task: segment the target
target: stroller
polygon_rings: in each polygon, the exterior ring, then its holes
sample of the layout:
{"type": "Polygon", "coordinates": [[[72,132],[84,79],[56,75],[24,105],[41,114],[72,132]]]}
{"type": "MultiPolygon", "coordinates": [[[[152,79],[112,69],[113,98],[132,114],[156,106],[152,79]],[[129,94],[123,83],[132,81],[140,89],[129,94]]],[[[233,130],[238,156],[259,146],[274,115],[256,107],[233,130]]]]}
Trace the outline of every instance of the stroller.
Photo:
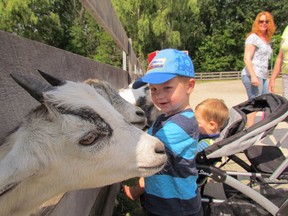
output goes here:
{"type": "Polygon", "coordinates": [[[266,94],[244,102],[233,107],[230,111],[228,124],[221,132],[220,136],[215,143],[197,154],[197,168],[199,173],[198,184],[202,197],[202,203],[205,215],[267,215],[288,215],[288,160],[281,149],[286,145],[288,147],[288,129],[283,129],[285,134],[280,140],[276,140],[274,135],[276,128],[279,124],[288,124],[288,101],[283,97],[273,94],[266,94]],[[249,128],[245,127],[248,113],[263,111],[262,119],[249,128]],[[263,144],[262,141],[271,137],[275,140],[273,144],[263,144]],[[229,170],[229,164],[233,163],[233,170],[229,170]]]}

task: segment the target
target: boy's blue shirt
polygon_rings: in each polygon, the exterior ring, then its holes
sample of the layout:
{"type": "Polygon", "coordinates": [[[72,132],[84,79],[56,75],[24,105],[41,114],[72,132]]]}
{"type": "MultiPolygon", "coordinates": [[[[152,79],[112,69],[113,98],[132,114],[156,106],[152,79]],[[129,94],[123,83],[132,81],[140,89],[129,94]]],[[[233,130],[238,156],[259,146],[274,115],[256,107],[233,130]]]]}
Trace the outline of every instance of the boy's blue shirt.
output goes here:
{"type": "Polygon", "coordinates": [[[156,137],[164,143],[169,160],[163,170],[152,176],[145,178],[145,206],[148,212],[158,215],[183,215],[192,214],[199,211],[201,207],[201,199],[197,187],[196,181],[198,177],[198,173],[196,167],[195,155],[196,155],[199,134],[198,125],[192,109],[188,109],[173,115],[165,117],[165,115],[159,116],[153,125],[148,131],[149,134],[156,137]]]}

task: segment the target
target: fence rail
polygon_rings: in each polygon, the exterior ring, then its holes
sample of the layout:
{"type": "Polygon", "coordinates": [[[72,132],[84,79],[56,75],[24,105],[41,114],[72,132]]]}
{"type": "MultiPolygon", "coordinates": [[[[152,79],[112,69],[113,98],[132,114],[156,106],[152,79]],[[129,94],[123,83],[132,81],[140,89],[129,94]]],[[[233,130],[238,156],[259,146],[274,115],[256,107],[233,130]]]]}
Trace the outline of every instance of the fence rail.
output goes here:
{"type": "Polygon", "coordinates": [[[241,79],[241,71],[227,71],[223,72],[209,72],[197,73],[196,71],[196,79],[201,80],[226,80],[237,79],[241,79]]]}
{"type": "MultiPolygon", "coordinates": [[[[199,72],[197,73],[196,71],[196,79],[199,80],[230,80],[241,79],[241,71],[226,71],[224,72],[199,72]]],[[[269,71],[269,75],[271,76],[271,71],[269,71]]],[[[281,74],[278,76],[281,77],[281,74]]]]}

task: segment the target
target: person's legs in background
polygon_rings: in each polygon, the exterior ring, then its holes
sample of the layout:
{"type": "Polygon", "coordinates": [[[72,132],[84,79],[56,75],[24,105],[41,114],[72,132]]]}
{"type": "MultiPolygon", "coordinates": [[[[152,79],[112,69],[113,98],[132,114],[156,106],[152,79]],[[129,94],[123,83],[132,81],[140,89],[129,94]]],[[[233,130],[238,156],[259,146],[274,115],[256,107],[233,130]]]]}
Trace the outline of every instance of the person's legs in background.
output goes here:
{"type": "Polygon", "coordinates": [[[242,82],[246,90],[246,91],[248,98],[249,99],[253,99],[251,98],[255,97],[255,95],[259,94],[258,89],[257,87],[252,86],[251,80],[250,76],[244,75],[240,78],[242,78],[242,82]]]}
{"type": "MultiPolygon", "coordinates": [[[[267,94],[271,93],[269,91],[269,81],[268,79],[264,79],[258,78],[260,83],[262,83],[262,89],[259,89],[259,92],[262,92],[262,94],[267,94]]],[[[261,116],[261,120],[263,120],[265,117],[265,112],[262,112],[261,116]]]]}
{"type": "Polygon", "coordinates": [[[267,94],[271,93],[269,91],[269,80],[267,79],[258,78],[259,80],[260,85],[258,86],[260,87],[259,90],[260,94],[259,95],[267,94]]]}
{"type": "Polygon", "coordinates": [[[284,96],[287,100],[288,98],[288,74],[283,74],[282,77],[282,92],[283,98],[284,96]]]}
{"type": "MultiPolygon", "coordinates": [[[[246,90],[247,95],[249,100],[252,99],[258,95],[259,95],[259,88],[252,85],[251,81],[251,77],[246,75],[245,75],[240,78],[242,78],[242,82],[246,90]]],[[[247,121],[246,126],[247,128],[253,125],[255,121],[256,116],[256,112],[254,112],[247,115],[247,121]]],[[[261,90],[262,88],[263,84],[262,86],[261,84],[261,90]]]]}

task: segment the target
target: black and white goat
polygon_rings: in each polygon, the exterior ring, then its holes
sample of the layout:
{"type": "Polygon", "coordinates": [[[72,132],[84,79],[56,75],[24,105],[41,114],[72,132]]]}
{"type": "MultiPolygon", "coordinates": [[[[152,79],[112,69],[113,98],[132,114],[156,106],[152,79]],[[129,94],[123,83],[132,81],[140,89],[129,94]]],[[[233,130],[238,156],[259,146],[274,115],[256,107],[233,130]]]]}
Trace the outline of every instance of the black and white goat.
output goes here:
{"type": "Polygon", "coordinates": [[[103,87],[97,89],[85,83],[58,80],[47,74],[41,72],[41,74],[50,84],[33,78],[17,74],[11,75],[14,80],[42,104],[26,116],[16,130],[6,140],[0,147],[0,215],[26,216],[44,202],[55,196],[72,190],[99,187],[111,184],[135,177],[152,175],[162,169],[167,158],[165,152],[163,144],[157,139],[136,128],[131,122],[142,128],[145,123],[144,113],[138,108],[126,102],[105,83],[103,87]]]}
{"type": "Polygon", "coordinates": [[[155,120],[156,120],[157,116],[161,114],[161,112],[153,103],[150,96],[149,89],[148,85],[145,85],[137,89],[133,89],[132,87],[133,83],[132,83],[126,88],[120,89],[119,92],[120,96],[130,103],[140,107],[145,113],[145,115],[147,119],[147,127],[153,126],[152,125],[155,120]]]}

